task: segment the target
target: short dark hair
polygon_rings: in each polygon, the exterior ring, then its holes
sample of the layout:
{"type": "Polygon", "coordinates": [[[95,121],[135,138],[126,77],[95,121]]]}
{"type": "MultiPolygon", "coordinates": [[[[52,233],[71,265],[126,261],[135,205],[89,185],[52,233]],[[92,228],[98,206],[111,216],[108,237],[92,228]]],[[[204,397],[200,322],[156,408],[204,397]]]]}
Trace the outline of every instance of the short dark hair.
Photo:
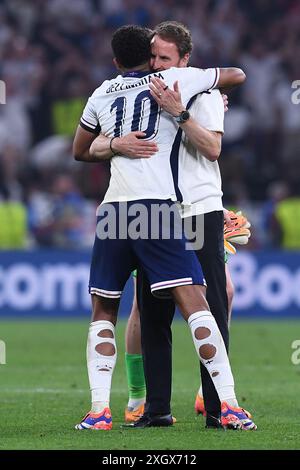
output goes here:
{"type": "Polygon", "coordinates": [[[153,35],[158,35],[162,39],[166,41],[175,43],[177,47],[179,54],[180,58],[183,58],[186,53],[191,54],[193,46],[191,34],[188,28],[183,24],[179,22],[175,21],[166,21],[157,25],[154,30],[153,35]]]}
{"type": "Polygon", "coordinates": [[[118,63],[125,68],[129,69],[143,64],[149,61],[151,57],[151,47],[150,42],[152,31],[147,28],[145,28],[135,25],[127,25],[121,27],[113,33],[111,44],[114,55],[118,63]]]}

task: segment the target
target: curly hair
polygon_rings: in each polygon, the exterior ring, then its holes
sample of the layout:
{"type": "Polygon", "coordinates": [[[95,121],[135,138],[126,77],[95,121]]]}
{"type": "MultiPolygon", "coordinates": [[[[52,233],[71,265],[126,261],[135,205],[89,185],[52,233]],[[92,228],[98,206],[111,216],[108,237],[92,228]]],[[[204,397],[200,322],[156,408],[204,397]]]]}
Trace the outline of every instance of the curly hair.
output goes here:
{"type": "Polygon", "coordinates": [[[125,68],[129,69],[144,64],[150,60],[151,54],[150,38],[152,31],[147,28],[145,28],[135,25],[127,25],[121,27],[113,33],[111,44],[113,52],[118,63],[125,68]]]}

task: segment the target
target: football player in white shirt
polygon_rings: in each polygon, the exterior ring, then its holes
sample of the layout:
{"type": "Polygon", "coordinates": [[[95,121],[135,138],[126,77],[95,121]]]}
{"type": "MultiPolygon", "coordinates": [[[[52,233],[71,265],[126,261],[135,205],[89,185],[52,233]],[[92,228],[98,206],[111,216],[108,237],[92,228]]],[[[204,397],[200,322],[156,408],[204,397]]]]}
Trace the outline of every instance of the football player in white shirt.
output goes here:
{"type": "MultiPolygon", "coordinates": [[[[224,275],[223,246],[223,224],[221,179],[217,159],[220,153],[223,129],[224,107],[218,90],[198,96],[190,108],[191,116],[197,120],[190,119],[180,126],[185,130],[179,151],[178,173],[179,177],[179,187],[184,201],[182,217],[205,213],[205,246],[197,253],[208,281],[207,295],[211,310],[215,317],[227,347],[228,345],[228,319],[230,315],[233,293],[233,288],[229,271],[226,265],[226,282],[224,275]]],[[[144,350],[150,350],[149,359],[146,354],[146,363],[149,389],[147,397],[148,409],[152,414],[170,413],[171,378],[171,331],[170,327],[174,313],[174,305],[167,301],[158,303],[146,289],[143,296],[144,300],[143,323],[149,319],[148,333],[144,341],[144,350]],[[152,341],[161,344],[161,349],[156,348],[156,358],[150,347],[152,341]],[[161,341],[158,335],[157,321],[161,325],[164,320],[161,341]],[[152,366],[159,363],[159,369],[152,366]]],[[[143,413],[146,391],[141,349],[140,316],[135,295],[126,331],[126,351],[125,360],[129,392],[129,401],[125,411],[125,420],[129,422],[138,420],[143,413]]],[[[190,32],[183,25],[176,22],[165,22],[157,26],[152,46],[152,66],[156,70],[166,69],[173,66],[186,68],[192,48],[190,32]]],[[[143,147],[144,143],[134,132],[113,141],[115,152],[124,153],[132,157],[148,157],[155,153],[155,149],[143,147]]],[[[202,367],[208,408],[207,427],[217,425],[217,421],[211,418],[220,414],[219,400],[209,376],[202,367]]],[[[176,117],[184,109],[179,94],[168,89],[161,89],[161,97],[156,97],[158,104],[176,117]]],[[[236,238],[237,221],[243,218],[234,216],[234,223],[227,216],[226,237],[230,237],[234,233],[236,238]],[[233,225],[235,231],[229,230],[228,225],[233,225]]],[[[201,387],[195,401],[195,412],[206,414],[201,387]]],[[[103,151],[103,158],[110,157],[109,139],[102,137],[103,151]]]]}
{"type": "MultiPolygon", "coordinates": [[[[220,400],[226,408],[222,423],[228,427],[255,429],[255,425],[238,405],[235,395],[233,379],[224,343],[215,321],[209,310],[205,297],[205,281],[199,264],[194,253],[185,249],[185,238],[177,239],[173,234],[169,240],[158,239],[136,240],[128,238],[105,239],[96,236],[93,252],[89,288],[92,295],[93,313],[88,339],[87,358],[90,386],[92,394],[92,409],[75,428],[80,429],[111,429],[112,421],[109,405],[112,372],[116,361],[115,327],[119,300],[130,271],[134,267],[141,266],[149,279],[152,293],[168,289],[191,329],[193,339],[199,358],[210,373],[220,400]]],[[[171,205],[177,198],[177,185],[170,167],[169,152],[177,130],[173,120],[156,105],[149,92],[150,74],[149,69],[150,43],[147,49],[145,29],[129,26],[121,28],[114,34],[112,43],[116,64],[125,74],[101,85],[89,100],[81,120],[81,127],[86,132],[94,133],[100,130],[111,138],[110,143],[124,132],[142,130],[150,140],[154,138],[160,148],[153,159],[130,159],[126,156],[115,156],[112,160],[110,185],[101,208],[97,223],[102,223],[109,202],[117,213],[121,211],[122,200],[134,202],[143,200],[145,206],[150,210],[154,203],[171,205]]],[[[187,103],[192,96],[216,85],[235,84],[230,73],[244,75],[239,71],[211,69],[204,71],[189,68],[164,71],[156,75],[170,87],[177,78],[182,89],[183,102],[187,103]]],[[[74,158],[86,161],[96,161],[99,157],[97,137],[93,142],[89,152],[84,149],[83,141],[86,137],[79,128],[74,141],[74,158]]],[[[155,425],[172,425],[172,416],[165,415],[159,417],[155,425]]]]}

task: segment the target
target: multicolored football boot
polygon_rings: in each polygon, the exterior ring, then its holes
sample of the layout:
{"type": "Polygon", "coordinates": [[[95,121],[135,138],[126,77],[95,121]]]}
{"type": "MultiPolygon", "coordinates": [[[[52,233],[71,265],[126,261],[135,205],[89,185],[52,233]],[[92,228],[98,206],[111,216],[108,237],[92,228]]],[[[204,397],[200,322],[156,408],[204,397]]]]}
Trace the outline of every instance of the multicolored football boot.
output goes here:
{"type": "Polygon", "coordinates": [[[238,407],[233,407],[229,406],[226,402],[222,402],[221,407],[221,423],[225,429],[240,430],[255,430],[258,428],[252,420],[251,414],[242,408],[238,407]]]}
{"type": "Polygon", "coordinates": [[[206,416],[206,412],[204,404],[204,400],[202,396],[199,395],[199,393],[197,393],[195,401],[194,408],[197,415],[201,414],[204,416],[206,416]]]}
{"type": "MultiPolygon", "coordinates": [[[[133,410],[132,411],[128,409],[128,406],[125,410],[125,422],[128,423],[133,423],[139,421],[140,419],[144,414],[144,405],[140,405],[139,407],[133,410]]],[[[174,425],[177,421],[175,417],[173,415],[172,417],[173,423],[174,425]]]]}
{"type": "Polygon", "coordinates": [[[143,404],[138,407],[134,409],[130,409],[127,407],[126,406],[125,413],[125,421],[126,423],[135,422],[139,420],[144,413],[144,404],[143,404]]]}
{"type": "Polygon", "coordinates": [[[80,423],[75,426],[75,429],[80,430],[88,429],[97,430],[108,430],[112,429],[112,417],[111,412],[109,408],[104,408],[101,413],[95,413],[89,412],[83,419],[80,423]]]}

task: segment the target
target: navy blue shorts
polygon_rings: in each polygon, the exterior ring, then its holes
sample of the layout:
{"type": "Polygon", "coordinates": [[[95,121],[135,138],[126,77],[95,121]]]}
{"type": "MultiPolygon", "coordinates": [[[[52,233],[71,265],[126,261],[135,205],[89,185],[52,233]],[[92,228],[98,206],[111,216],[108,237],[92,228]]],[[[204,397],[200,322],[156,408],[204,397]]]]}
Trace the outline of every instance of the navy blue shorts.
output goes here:
{"type": "Polygon", "coordinates": [[[133,201],[102,204],[98,209],[96,236],[93,248],[89,284],[89,293],[110,298],[119,298],[132,271],[139,267],[143,268],[149,281],[152,292],[159,296],[165,296],[167,289],[178,286],[195,284],[206,285],[202,270],[194,251],[186,249],[186,238],[181,232],[181,220],[176,206],[172,201],[152,200],[133,201]],[[154,205],[156,211],[172,209],[173,216],[153,217],[154,205]]]}

